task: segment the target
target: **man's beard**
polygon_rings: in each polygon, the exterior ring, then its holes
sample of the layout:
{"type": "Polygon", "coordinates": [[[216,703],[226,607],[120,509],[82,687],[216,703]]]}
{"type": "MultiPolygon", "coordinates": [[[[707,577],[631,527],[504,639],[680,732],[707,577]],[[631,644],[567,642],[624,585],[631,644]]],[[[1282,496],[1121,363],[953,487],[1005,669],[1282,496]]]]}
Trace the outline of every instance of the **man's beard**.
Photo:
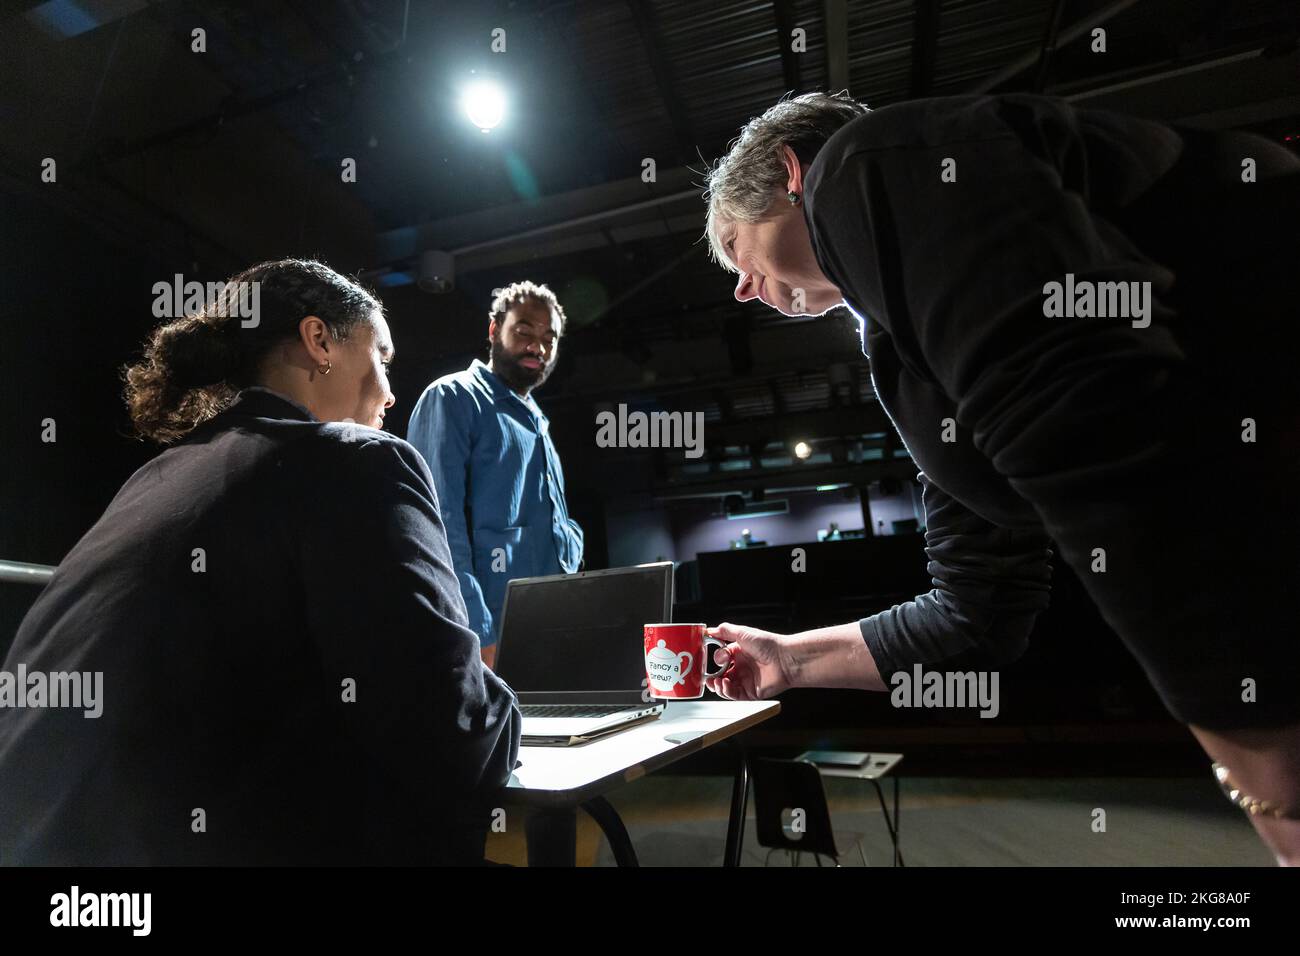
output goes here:
{"type": "Polygon", "coordinates": [[[499,337],[491,341],[490,358],[493,371],[514,391],[531,391],[541,386],[551,374],[553,363],[543,363],[537,370],[529,369],[521,365],[518,358],[508,352],[499,337]]]}

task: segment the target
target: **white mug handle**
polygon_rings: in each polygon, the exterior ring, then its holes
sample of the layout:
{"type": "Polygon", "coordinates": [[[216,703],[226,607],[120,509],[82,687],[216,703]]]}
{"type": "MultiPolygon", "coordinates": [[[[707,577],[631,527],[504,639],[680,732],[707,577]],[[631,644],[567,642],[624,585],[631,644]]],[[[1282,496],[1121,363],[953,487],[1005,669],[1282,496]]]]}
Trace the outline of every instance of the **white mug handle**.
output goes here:
{"type": "Polygon", "coordinates": [[[728,647],[726,643],[712,636],[706,636],[704,643],[704,659],[705,665],[704,676],[711,679],[720,677],[726,674],[735,663],[734,658],[730,659],[728,663],[713,673],[709,673],[708,668],[708,664],[712,657],[708,652],[709,646],[714,645],[721,648],[728,647]]]}
{"type": "Polygon", "coordinates": [[[686,658],[686,666],[680,670],[676,683],[679,684],[684,684],[684,679],[691,671],[693,664],[693,655],[689,652],[684,651],[678,653],[678,659],[686,658]]]}

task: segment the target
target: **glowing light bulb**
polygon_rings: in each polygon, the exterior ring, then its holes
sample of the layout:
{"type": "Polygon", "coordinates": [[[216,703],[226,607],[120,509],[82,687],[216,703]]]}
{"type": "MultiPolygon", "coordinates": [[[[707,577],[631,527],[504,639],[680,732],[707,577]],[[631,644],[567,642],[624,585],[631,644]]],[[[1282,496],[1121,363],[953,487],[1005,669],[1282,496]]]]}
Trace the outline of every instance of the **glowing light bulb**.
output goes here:
{"type": "Polygon", "coordinates": [[[505,107],[505,96],[502,90],[494,84],[486,82],[477,82],[466,88],[462,96],[461,104],[465,113],[472,123],[485,133],[497,127],[504,119],[505,107]]]}

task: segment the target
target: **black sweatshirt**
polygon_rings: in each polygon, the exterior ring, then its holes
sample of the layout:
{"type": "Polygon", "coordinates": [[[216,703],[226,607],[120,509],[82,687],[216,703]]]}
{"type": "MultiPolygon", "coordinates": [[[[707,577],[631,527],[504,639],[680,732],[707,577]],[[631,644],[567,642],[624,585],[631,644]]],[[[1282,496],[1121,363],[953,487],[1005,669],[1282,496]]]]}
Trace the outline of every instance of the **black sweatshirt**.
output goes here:
{"type": "MultiPolygon", "coordinates": [[[[1252,135],[1204,133],[1072,106],[1047,96],[944,97],[889,106],[852,120],[819,151],[805,178],[805,214],[818,263],[861,320],[876,393],[923,474],[927,550],[934,591],[861,621],[862,633],[884,677],[918,663],[1007,662],[1022,651],[1036,615],[1049,602],[1051,541],[1081,577],[1103,613],[1143,662],[1173,712],[1225,724],[1240,722],[1241,668],[1267,668],[1275,661],[1229,648],[1236,628],[1245,642],[1281,615],[1276,596],[1262,609],[1251,577],[1274,578],[1276,566],[1295,567],[1293,551],[1264,554],[1248,572],[1232,565],[1261,549],[1246,537],[1208,547],[1194,516],[1207,506],[1215,486],[1196,475],[1201,459],[1215,459],[1227,473],[1215,481],[1258,480],[1292,490],[1296,457],[1290,437],[1243,449],[1240,420],[1255,415],[1265,436],[1297,434],[1293,362],[1298,161],[1282,147],[1252,135]],[[1150,314],[1142,318],[1051,318],[1044,311],[1046,283],[1082,280],[1150,282],[1150,314]],[[1111,559],[1110,573],[1095,573],[1098,547],[1111,559]],[[1250,158],[1258,181],[1243,183],[1244,158],[1250,158]],[[1267,454],[1286,468],[1278,474],[1261,464],[1267,454]],[[1250,607],[1254,621],[1220,609],[1250,607]]],[[[1298,528],[1294,503],[1283,515],[1262,505],[1240,518],[1298,528]]]]}
{"type": "Polygon", "coordinates": [[[426,463],[408,443],[373,428],[317,421],[302,407],[265,389],[247,389],[229,409],[138,470],[60,566],[19,629],[3,670],[103,672],[102,715],[94,719],[70,709],[0,708],[0,864],[228,864],[465,863],[481,858],[491,796],[515,768],[521,723],[513,692],[481,664],[477,637],[469,630],[426,463]]]}

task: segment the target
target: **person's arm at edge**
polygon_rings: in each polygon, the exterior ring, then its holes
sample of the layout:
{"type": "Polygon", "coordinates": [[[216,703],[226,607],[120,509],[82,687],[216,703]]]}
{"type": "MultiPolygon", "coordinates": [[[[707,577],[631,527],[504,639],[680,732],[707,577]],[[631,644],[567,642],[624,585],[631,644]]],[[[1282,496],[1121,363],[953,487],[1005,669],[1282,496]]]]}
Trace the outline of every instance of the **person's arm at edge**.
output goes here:
{"type": "MultiPolygon", "coordinates": [[[[891,674],[919,663],[933,667],[1005,664],[1022,654],[1037,614],[1049,604],[1051,571],[1049,541],[1042,532],[1004,530],[978,517],[920,474],[927,517],[926,548],[934,589],[916,598],[859,621],[787,635],[769,635],[776,639],[766,651],[753,650],[780,671],[773,694],[787,687],[812,687],[887,690],[891,674]]],[[[765,633],[726,624],[715,630],[724,639],[746,643],[744,635],[765,633]]],[[[714,663],[723,664],[729,654],[718,650],[714,663]]]]}
{"type": "Polygon", "coordinates": [[[408,440],[422,454],[431,472],[453,565],[467,613],[470,627],[478,636],[481,646],[487,646],[492,640],[493,621],[475,573],[473,551],[465,518],[465,507],[473,410],[469,406],[470,398],[455,394],[451,386],[437,385],[426,389],[413,410],[408,428],[408,440]]]}
{"type": "Polygon", "coordinates": [[[569,515],[568,508],[567,491],[561,462],[558,453],[554,452],[554,464],[560,500],[564,502],[566,523],[566,536],[570,551],[572,567],[563,567],[566,573],[576,572],[582,568],[584,559],[585,534],[578,522],[569,515]]]}
{"type": "Polygon", "coordinates": [[[346,501],[325,535],[304,539],[301,558],[306,583],[332,581],[346,568],[345,586],[306,594],[310,630],[320,649],[328,681],[355,680],[355,701],[340,703],[350,718],[347,724],[359,746],[392,781],[403,798],[419,802],[439,793],[480,795],[504,785],[516,765],[522,723],[513,691],[481,663],[475,635],[469,630],[428,468],[414,448],[399,439],[383,438],[352,445],[336,464],[329,496],[346,501]]]}

